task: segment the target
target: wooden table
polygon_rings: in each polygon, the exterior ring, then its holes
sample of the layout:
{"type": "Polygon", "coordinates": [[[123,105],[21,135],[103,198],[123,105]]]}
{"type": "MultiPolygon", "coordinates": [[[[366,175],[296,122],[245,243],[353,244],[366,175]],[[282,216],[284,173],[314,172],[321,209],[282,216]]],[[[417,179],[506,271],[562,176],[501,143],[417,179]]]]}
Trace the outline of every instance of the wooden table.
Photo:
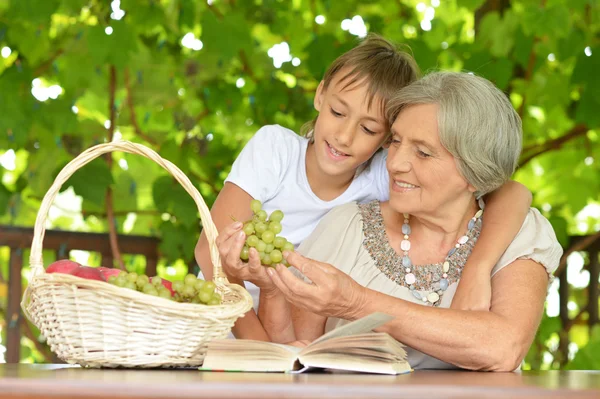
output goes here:
{"type": "Polygon", "coordinates": [[[194,398],[407,398],[588,398],[600,399],[600,371],[563,371],[504,373],[483,373],[456,371],[417,371],[407,375],[393,376],[349,374],[314,373],[301,375],[254,373],[222,373],[200,372],[196,370],[139,370],[87,369],[63,365],[0,364],[0,398],[51,398],[56,399],[93,398],[167,398],[171,399],[194,398]]]}

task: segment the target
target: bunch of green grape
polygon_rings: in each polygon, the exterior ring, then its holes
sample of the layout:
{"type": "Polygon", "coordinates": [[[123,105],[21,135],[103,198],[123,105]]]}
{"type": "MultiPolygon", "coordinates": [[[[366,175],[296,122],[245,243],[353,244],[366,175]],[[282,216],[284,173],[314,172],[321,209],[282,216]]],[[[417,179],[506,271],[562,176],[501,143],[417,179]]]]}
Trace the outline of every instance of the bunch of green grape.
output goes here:
{"type": "Polygon", "coordinates": [[[249,250],[252,246],[258,251],[262,265],[268,266],[275,265],[279,263],[289,266],[287,262],[283,257],[283,251],[294,251],[294,245],[285,238],[277,235],[281,232],[282,228],[281,222],[284,216],[282,210],[275,210],[269,215],[262,208],[262,203],[258,200],[251,200],[251,207],[253,215],[251,220],[244,222],[243,230],[246,235],[246,241],[239,258],[246,262],[249,258],[249,250]]]}
{"type": "Polygon", "coordinates": [[[176,281],[172,283],[157,276],[150,278],[146,275],[139,275],[134,272],[122,272],[117,275],[113,275],[108,278],[107,282],[119,287],[135,290],[146,294],[180,302],[187,302],[199,304],[213,305],[217,305],[221,304],[221,296],[215,292],[215,286],[214,282],[197,279],[195,275],[191,274],[186,275],[183,281],[176,281]]]}
{"type": "Polygon", "coordinates": [[[215,305],[220,305],[222,301],[221,297],[215,290],[215,284],[211,281],[206,281],[198,278],[193,274],[187,274],[183,281],[177,281],[173,282],[172,287],[174,294],[174,299],[179,302],[185,302],[198,304],[215,305]]]}

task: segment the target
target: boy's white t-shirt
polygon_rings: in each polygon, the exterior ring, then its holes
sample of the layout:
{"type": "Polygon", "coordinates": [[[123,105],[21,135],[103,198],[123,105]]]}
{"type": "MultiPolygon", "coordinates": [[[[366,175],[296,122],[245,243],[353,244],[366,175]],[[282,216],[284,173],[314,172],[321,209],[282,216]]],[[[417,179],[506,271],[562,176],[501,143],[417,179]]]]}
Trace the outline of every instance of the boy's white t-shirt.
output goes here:
{"type": "Polygon", "coordinates": [[[323,201],[315,195],[309,185],[306,173],[306,152],[309,140],[279,125],[267,125],[258,130],[245,146],[235,161],[229,174],[225,181],[233,183],[263,203],[263,208],[268,214],[278,209],[284,212],[281,235],[297,247],[314,230],[321,219],[334,207],[354,201],[361,203],[377,199],[383,201],[389,199],[389,182],[385,163],[388,151],[381,151],[375,155],[367,168],[357,175],[344,193],[330,201],[323,201]]]}
{"type": "MultiPolygon", "coordinates": [[[[315,195],[309,185],[306,173],[306,152],[309,140],[284,127],[277,125],[268,125],[259,129],[255,135],[250,139],[234,162],[231,170],[225,182],[231,182],[262,202],[264,210],[269,214],[276,210],[281,210],[285,213],[282,222],[282,231],[279,235],[284,237],[296,247],[311,234],[323,217],[336,206],[355,201],[360,203],[375,200],[386,201],[389,197],[389,183],[386,165],[387,151],[381,151],[374,155],[368,167],[358,174],[343,194],[330,201],[323,201],[315,195]]],[[[250,282],[245,282],[246,288],[253,298],[255,311],[258,309],[259,288],[250,282]]]]}

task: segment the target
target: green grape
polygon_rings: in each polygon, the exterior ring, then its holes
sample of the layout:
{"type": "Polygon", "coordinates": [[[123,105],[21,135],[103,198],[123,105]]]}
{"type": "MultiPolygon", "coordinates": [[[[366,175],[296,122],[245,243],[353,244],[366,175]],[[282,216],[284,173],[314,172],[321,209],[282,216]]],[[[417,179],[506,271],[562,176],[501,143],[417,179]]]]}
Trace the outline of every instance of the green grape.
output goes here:
{"type": "Polygon", "coordinates": [[[108,280],[107,280],[109,283],[114,285],[116,281],[117,277],[116,275],[111,275],[113,276],[109,276],[108,280]]]}
{"type": "Polygon", "coordinates": [[[267,220],[268,216],[266,212],[267,211],[261,210],[255,214],[260,221],[264,221],[263,222],[267,220]]]}
{"type": "Polygon", "coordinates": [[[157,290],[156,289],[155,287],[154,290],[150,290],[149,292],[146,292],[146,294],[154,296],[158,296],[159,295],[157,290]]]}
{"type": "Polygon", "coordinates": [[[285,243],[287,243],[287,241],[284,237],[278,236],[276,236],[273,241],[273,243],[274,247],[279,248],[281,248],[280,249],[284,247],[285,243]]]}
{"type": "Polygon", "coordinates": [[[262,209],[262,205],[261,201],[254,199],[253,199],[250,204],[250,207],[253,213],[257,213],[262,209]]]}
{"type": "Polygon", "coordinates": [[[221,295],[220,295],[217,293],[213,293],[211,300],[215,300],[219,302],[217,303],[220,304],[222,303],[222,299],[221,295]]]}
{"type": "Polygon", "coordinates": [[[126,279],[131,282],[134,283],[136,282],[138,277],[137,273],[133,272],[130,272],[126,274],[126,279]]]}
{"type": "Polygon", "coordinates": [[[194,287],[197,292],[199,292],[203,288],[206,283],[205,281],[201,279],[197,279],[197,280],[194,287]]]}
{"type": "Polygon", "coordinates": [[[247,261],[249,258],[249,248],[246,246],[244,246],[240,254],[240,258],[245,261],[247,261]]]}
{"type": "Polygon", "coordinates": [[[145,285],[145,284],[149,283],[149,277],[146,275],[138,275],[136,281],[136,285],[138,288],[139,289],[143,288],[145,285]]]}
{"type": "Polygon", "coordinates": [[[254,225],[254,228],[257,235],[260,234],[264,233],[268,228],[268,226],[267,224],[263,222],[259,222],[254,225]]]}
{"type": "Polygon", "coordinates": [[[281,262],[283,258],[283,256],[280,250],[274,249],[270,254],[270,258],[272,262],[276,264],[281,262]]]}
{"type": "Polygon", "coordinates": [[[265,254],[265,255],[261,263],[264,265],[268,266],[272,264],[273,263],[272,259],[269,254],[265,254]]]}
{"type": "Polygon", "coordinates": [[[144,293],[148,293],[148,291],[155,290],[157,290],[156,289],[153,284],[149,283],[148,283],[144,285],[141,290],[144,293]]]}
{"type": "Polygon", "coordinates": [[[151,284],[158,288],[162,286],[162,279],[158,276],[153,276],[151,280],[151,284]]]}
{"type": "Polygon", "coordinates": [[[260,252],[265,252],[267,245],[264,241],[260,240],[259,241],[257,245],[256,244],[256,249],[260,252]]]}
{"type": "Polygon", "coordinates": [[[206,281],[202,289],[205,291],[212,293],[215,291],[216,286],[214,282],[210,281],[206,281]]]}
{"type": "Polygon", "coordinates": [[[210,292],[204,291],[200,291],[197,296],[202,303],[207,303],[211,299],[213,294],[210,292]]]}
{"type": "Polygon", "coordinates": [[[281,262],[284,266],[289,267],[290,267],[290,264],[286,261],[288,260],[283,259],[283,261],[281,262]]]}
{"type": "Polygon", "coordinates": [[[274,250],[275,246],[271,243],[272,244],[267,244],[264,252],[269,254],[274,250]]]}
{"type": "Polygon", "coordinates": [[[169,290],[167,288],[163,287],[159,289],[158,290],[158,296],[164,298],[170,299],[171,298],[171,294],[169,290]]]}
{"type": "Polygon", "coordinates": [[[136,290],[136,285],[135,283],[131,281],[127,281],[124,286],[124,288],[127,288],[132,290],[136,290]]]}
{"type": "Polygon", "coordinates": [[[191,303],[196,304],[200,304],[202,303],[198,297],[199,296],[194,296],[191,301],[191,303]]]}
{"type": "Polygon", "coordinates": [[[266,254],[265,252],[259,252],[259,258],[261,262],[262,262],[262,261],[264,258],[266,254]]]}
{"type": "Polygon", "coordinates": [[[275,235],[275,233],[269,230],[268,230],[263,233],[262,238],[263,241],[268,244],[273,242],[275,235]]]}
{"type": "Polygon", "coordinates": [[[247,236],[253,235],[255,231],[255,227],[253,223],[251,222],[247,223],[243,226],[243,231],[246,235],[247,236]]]}
{"type": "Polygon", "coordinates": [[[282,231],[282,227],[281,223],[276,221],[273,221],[269,223],[268,230],[272,231],[274,234],[278,234],[282,231]]]}
{"type": "Polygon", "coordinates": [[[189,273],[191,274],[187,274],[184,278],[184,283],[187,287],[188,286],[194,287],[197,281],[197,279],[196,275],[189,273]]]}
{"type": "Polygon", "coordinates": [[[124,273],[122,273],[118,275],[116,280],[115,281],[115,285],[119,286],[120,287],[124,287],[127,282],[126,275],[125,277],[124,273]]]}
{"type": "Polygon", "coordinates": [[[215,293],[206,304],[212,306],[220,305],[221,303],[221,297],[215,293]]]}
{"type": "Polygon", "coordinates": [[[173,296],[173,299],[178,302],[182,302],[182,299],[180,294],[176,292],[173,296]]]}
{"type": "Polygon", "coordinates": [[[289,242],[286,242],[282,249],[284,250],[282,251],[288,251],[293,252],[295,249],[293,244],[289,242]]]}
{"type": "Polygon", "coordinates": [[[282,211],[280,210],[276,210],[272,212],[269,218],[270,221],[279,222],[283,219],[284,215],[282,211]]]}
{"type": "Polygon", "coordinates": [[[185,285],[184,289],[183,287],[182,296],[185,298],[191,298],[194,296],[195,292],[195,291],[194,287],[189,285],[185,285]]]}
{"type": "Polygon", "coordinates": [[[174,281],[172,285],[172,289],[177,293],[181,293],[185,285],[183,281],[174,281]]]}
{"type": "Polygon", "coordinates": [[[259,241],[259,238],[253,234],[246,239],[246,245],[249,247],[256,247],[259,241]]]}

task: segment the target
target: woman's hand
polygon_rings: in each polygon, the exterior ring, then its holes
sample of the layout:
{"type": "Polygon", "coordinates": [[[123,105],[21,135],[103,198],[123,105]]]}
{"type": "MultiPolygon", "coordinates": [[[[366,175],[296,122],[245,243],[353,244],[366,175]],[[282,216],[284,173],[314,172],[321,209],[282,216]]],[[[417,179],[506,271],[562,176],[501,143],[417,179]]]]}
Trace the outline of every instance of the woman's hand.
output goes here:
{"type": "Polygon", "coordinates": [[[240,258],[240,254],[246,240],[246,236],[242,230],[243,224],[238,221],[226,227],[219,235],[216,240],[216,244],[220,254],[223,270],[228,276],[242,280],[251,282],[266,292],[276,291],[276,287],[266,272],[267,267],[261,264],[259,255],[255,248],[250,248],[248,262],[243,262],[240,258]]]}
{"type": "Polygon", "coordinates": [[[295,306],[305,309],[313,313],[328,317],[336,317],[346,319],[353,319],[363,304],[367,289],[357,283],[349,276],[331,265],[306,258],[295,252],[290,253],[286,252],[284,256],[290,265],[294,266],[313,282],[310,284],[297,277],[283,265],[277,265],[276,270],[268,269],[267,271],[273,282],[285,296],[287,300],[295,306]]]}
{"type": "Polygon", "coordinates": [[[450,308],[459,310],[490,311],[492,291],[490,280],[490,273],[482,269],[469,273],[469,270],[476,270],[465,268],[461,279],[458,284],[457,289],[452,301],[450,308]]]}

